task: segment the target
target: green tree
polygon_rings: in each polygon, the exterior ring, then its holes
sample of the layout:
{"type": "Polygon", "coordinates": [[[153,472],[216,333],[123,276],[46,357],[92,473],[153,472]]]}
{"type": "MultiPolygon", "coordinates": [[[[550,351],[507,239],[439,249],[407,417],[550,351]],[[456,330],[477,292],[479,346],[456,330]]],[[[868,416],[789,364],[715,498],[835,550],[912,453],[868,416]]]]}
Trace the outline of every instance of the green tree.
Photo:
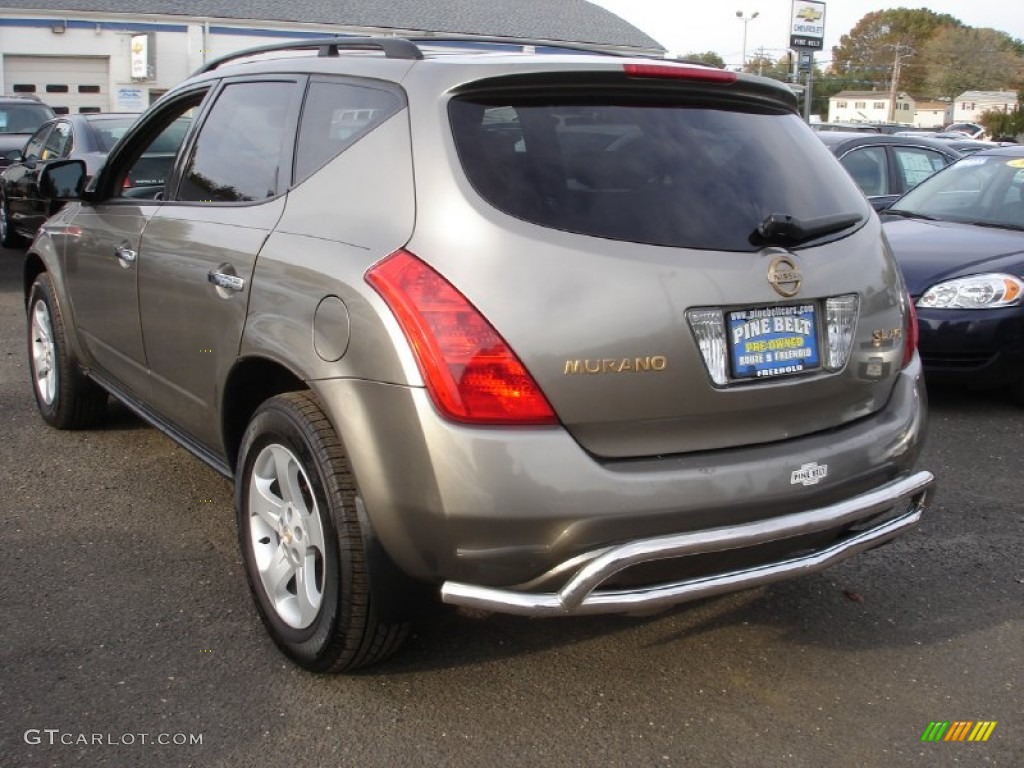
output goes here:
{"type": "Polygon", "coordinates": [[[1018,140],[1024,140],[1024,110],[1019,105],[1014,111],[1006,113],[997,111],[987,111],[982,114],[979,121],[994,140],[1005,137],[1012,137],[1018,140]]]}
{"type": "Polygon", "coordinates": [[[708,51],[701,53],[690,53],[680,58],[690,61],[700,62],[708,65],[720,68],[725,68],[725,61],[720,55],[712,51],[708,51]]]}
{"type": "Polygon", "coordinates": [[[841,37],[839,45],[833,48],[832,73],[858,89],[867,90],[874,88],[884,90],[889,88],[898,61],[899,68],[899,90],[917,93],[923,92],[927,69],[918,54],[939,29],[963,27],[962,22],[947,14],[937,14],[930,10],[898,8],[867,13],[848,34],[841,37]]]}
{"type": "MultiPolygon", "coordinates": [[[[790,82],[792,78],[793,60],[793,56],[791,53],[781,57],[776,60],[766,58],[761,69],[761,74],[770,78],[785,82],[790,82]]],[[[757,72],[757,63],[755,62],[754,72],[757,72]]]]}
{"type": "Polygon", "coordinates": [[[919,59],[926,69],[925,88],[928,93],[937,96],[947,96],[953,98],[967,90],[1019,90],[1024,84],[1024,53],[1008,34],[992,29],[982,28],[947,27],[937,31],[922,48],[919,59]]]}

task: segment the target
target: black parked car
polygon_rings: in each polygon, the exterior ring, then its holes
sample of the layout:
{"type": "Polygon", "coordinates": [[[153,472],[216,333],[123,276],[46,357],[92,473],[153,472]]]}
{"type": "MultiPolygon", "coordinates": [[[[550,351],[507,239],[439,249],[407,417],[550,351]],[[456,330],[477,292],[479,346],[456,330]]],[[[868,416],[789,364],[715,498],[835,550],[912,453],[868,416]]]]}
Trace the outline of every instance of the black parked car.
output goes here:
{"type": "Polygon", "coordinates": [[[884,228],[917,309],[920,336],[919,347],[928,383],[952,383],[974,389],[1009,387],[1024,406],[1024,146],[1009,146],[976,152],[921,183],[883,214],[884,228]]]}
{"type": "Polygon", "coordinates": [[[962,155],[947,143],[931,139],[907,136],[842,132],[819,132],[818,136],[838,158],[877,211],[891,204],[900,196],[934,173],[959,159],[962,155]]]}
{"type": "Polygon", "coordinates": [[[6,157],[10,164],[0,175],[0,243],[5,246],[17,245],[21,238],[30,238],[51,213],[51,202],[40,193],[38,182],[42,170],[50,161],[72,157],[85,161],[88,175],[92,175],[103,163],[108,152],[139,116],[133,113],[89,113],[55,117],[39,127],[23,147],[9,152],[6,157]]]}
{"type": "Polygon", "coordinates": [[[0,170],[10,164],[9,153],[13,150],[21,150],[27,140],[41,125],[55,116],[54,109],[34,98],[19,96],[0,97],[0,170]]]}

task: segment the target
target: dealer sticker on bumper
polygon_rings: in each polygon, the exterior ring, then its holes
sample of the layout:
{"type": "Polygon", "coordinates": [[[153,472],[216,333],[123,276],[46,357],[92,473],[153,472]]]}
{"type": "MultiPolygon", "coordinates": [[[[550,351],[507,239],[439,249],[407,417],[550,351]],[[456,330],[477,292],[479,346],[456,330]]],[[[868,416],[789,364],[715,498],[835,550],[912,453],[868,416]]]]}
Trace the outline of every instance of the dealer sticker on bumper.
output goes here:
{"type": "Polygon", "coordinates": [[[730,358],[733,377],[739,379],[772,377],[798,373],[819,368],[818,336],[815,306],[811,304],[767,307],[728,312],[730,358]]]}

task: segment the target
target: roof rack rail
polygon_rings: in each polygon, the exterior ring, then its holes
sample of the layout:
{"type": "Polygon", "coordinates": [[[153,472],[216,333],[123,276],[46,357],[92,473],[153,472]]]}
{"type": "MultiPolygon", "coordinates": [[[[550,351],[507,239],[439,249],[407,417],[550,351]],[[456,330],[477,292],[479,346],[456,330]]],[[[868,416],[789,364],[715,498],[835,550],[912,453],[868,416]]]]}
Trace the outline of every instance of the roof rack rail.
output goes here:
{"type": "Polygon", "coordinates": [[[501,36],[467,35],[441,33],[434,35],[425,35],[407,36],[403,38],[410,42],[421,45],[436,43],[441,44],[454,42],[463,43],[498,44],[516,46],[528,46],[561,49],[579,52],[624,57],[650,55],[637,52],[628,52],[612,50],[594,45],[580,42],[563,42],[548,40],[501,36]]]}
{"type": "Polygon", "coordinates": [[[380,50],[389,58],[413,60],[422,59],[423,55],[418,46],[404,38],[380,37],[354,37],[336,36],[272,44],[244,49],[216,58],[199,68],[194,75],[210,72],[231,61],[250,56],[279,51],[300,50],[319,50],[319,56],[327,57],[338,56],[341,49],[354,50],[380,50]]]}

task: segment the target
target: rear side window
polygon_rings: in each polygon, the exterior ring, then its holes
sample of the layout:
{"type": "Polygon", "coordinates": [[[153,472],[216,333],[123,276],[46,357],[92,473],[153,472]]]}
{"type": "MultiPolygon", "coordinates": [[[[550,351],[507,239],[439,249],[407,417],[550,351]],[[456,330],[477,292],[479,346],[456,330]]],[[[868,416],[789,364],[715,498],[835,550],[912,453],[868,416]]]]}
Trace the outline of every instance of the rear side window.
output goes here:
{"type": "Polygon", "coordinates": [[[931,149],[911,147],[894,147],[893,151],[896,159],[896,163],[903,180],[904,189],[909,190],[938,170],[944,168],[950,161],[941,153],[931,149]]]}
{"type": "Polygon", "coordinates": [[[677,247],[738,251],[758,250],[751,236],[768,214],[779,213],[806,219],[843,213],[865,213],[866,202],[829,152],[797,115],[694,106],[658,100],[633,101],[620,97],[525,100],[472,96],[457,97],[450,103],[449,115],[458,152],[465,174],[479,194],[495,207],[515,217],[543,226],[610,239],[677,247]]]}
{"type": "Polygon", "coordinates": [[[295,160],[294,183],[301,182],[401,108],[403,103],[399,95],[391,91],[336,81],[313,81],[309,86],[301,121],[295,160]]]}

